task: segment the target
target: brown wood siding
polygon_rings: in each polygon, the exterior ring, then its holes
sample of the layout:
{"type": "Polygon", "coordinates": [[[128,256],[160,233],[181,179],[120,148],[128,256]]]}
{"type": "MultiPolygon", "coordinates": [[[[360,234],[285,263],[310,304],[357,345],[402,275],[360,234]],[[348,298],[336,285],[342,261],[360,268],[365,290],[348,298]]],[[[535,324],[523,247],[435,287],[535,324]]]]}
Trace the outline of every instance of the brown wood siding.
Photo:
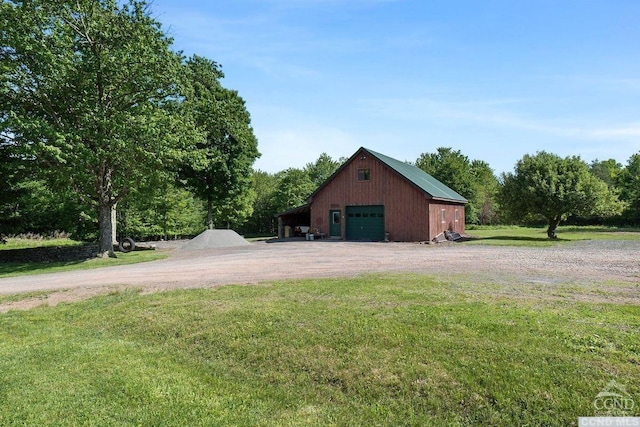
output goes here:
{"type": "MultiPolygon", "coordinates": [[[[341,226],[343,239],[345,235],[345,207],[357,205],[384,205],[385,211],[385,227],[391,241],[422,241],[429,240],[436,235],[430,235],[429,200],[426,194],[408,182],[402,177],[374,158],[365,153],[360,153],[335,176],[320,192],[316,194],[311,202],[311,227],[325,233],[329,233],[330,220],[329,215],[330,210],[341,210],[342,217],[341,226]],[[370,169],[370,181],[358,181],[358,169],[370,169]]],[[[464,221],[464,206],[458,206],[462,213],[462,221],[464,221]]]]}
{"type": "Polygon", "coordinates": [[[432,201],[429,210],[430,234],[432,239],[439,234],[447,230],[454,231],[463,234],[465,231],[465,216],[464,205],[452,204],[454,203],[436,202],[432,201]],[[444,209],[444,222],[442,219],[442,212],[444,209]],[[456,222],[456,210],[458,213],[458,219],[456,222]]]}

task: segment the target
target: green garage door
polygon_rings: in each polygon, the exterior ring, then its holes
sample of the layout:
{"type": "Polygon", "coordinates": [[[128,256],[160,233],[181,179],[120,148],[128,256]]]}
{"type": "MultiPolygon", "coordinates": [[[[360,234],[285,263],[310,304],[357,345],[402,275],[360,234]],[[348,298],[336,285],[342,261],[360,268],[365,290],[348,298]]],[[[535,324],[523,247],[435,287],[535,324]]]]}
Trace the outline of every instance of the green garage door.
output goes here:
{"type": "Polygon", "coordinates": [[[384,240],[385,233],[384,206],[380,205],[375,205],[371,206],[346,206],[346,240],[356,240],[379,241],[384,240]]]}

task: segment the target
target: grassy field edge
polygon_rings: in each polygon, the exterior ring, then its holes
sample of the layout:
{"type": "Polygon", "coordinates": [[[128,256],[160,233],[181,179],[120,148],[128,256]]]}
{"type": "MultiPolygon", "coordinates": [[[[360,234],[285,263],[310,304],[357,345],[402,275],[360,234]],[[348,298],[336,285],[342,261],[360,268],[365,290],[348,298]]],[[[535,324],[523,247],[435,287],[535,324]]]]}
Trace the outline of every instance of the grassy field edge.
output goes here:
{"type": "Polygon", "coordinates": [[[134,291],[115,292],[83,302],[0,315],[1,327],[0,370],[4,375],[0,395],[0,425],[378,425],[576,425],[578,416],[597,415],[592,401],[612,381],[625,386],[627,394],[637,399],[640,391],[634,379],[640,375],[640,309],[638,304],[622,304],[607,300],[607,289],[599,289],[599,299],[589,300],[595,290],[560,284],[553,293],[520,284],[500,285],[457,280],[444,282],[425,275],[388,274],[346,279],[309,280],[144,294],[134,291]]]}
{"type": "Polygon", "coordinates": [[[465,244],[479,244],[509,246],[521,246],[548,247],[590,240],[640,240],[640,230],[633,228],[619,228],[596,226],[563,226],[557,229],[558,239],[548,240],[545,227],[498,226],[477,226],[471,225],[467,226],[466,235],[472,239],[465,244]]]}

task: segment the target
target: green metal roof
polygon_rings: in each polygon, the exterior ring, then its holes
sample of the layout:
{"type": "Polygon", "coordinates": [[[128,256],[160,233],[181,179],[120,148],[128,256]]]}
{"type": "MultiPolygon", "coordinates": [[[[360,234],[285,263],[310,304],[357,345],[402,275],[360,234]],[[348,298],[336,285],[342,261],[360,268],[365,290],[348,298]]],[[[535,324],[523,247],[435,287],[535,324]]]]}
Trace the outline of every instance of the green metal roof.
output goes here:
{"type": "Polygon", "coordinates": [[[397,160],[379,153],[370,150],[363,147],[361,149],[367,152],[428,194],[434,199],[466,203],[469,201],[447,186],[419,168],[413,165],[403,162],[397,160]]]}

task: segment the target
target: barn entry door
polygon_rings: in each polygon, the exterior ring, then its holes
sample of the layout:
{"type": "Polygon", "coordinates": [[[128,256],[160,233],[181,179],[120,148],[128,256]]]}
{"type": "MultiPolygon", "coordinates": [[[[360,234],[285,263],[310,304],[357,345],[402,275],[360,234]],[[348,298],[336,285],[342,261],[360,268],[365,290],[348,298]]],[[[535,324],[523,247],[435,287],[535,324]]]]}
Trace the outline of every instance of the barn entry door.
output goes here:
{"type": "Polygon", "coordinates": [[[380,205],[372,205],[368,206],[350,206],[346,207],[346,240],[352,240],[380,241],[384,239],[385,233],[384,206],[380,205]]]}
{"type": "Polygon", "coordinates": [[[330,234],[329,232],[330,237],[341,237],[341,210],[331,210],[330,213],[330,234]]]}

